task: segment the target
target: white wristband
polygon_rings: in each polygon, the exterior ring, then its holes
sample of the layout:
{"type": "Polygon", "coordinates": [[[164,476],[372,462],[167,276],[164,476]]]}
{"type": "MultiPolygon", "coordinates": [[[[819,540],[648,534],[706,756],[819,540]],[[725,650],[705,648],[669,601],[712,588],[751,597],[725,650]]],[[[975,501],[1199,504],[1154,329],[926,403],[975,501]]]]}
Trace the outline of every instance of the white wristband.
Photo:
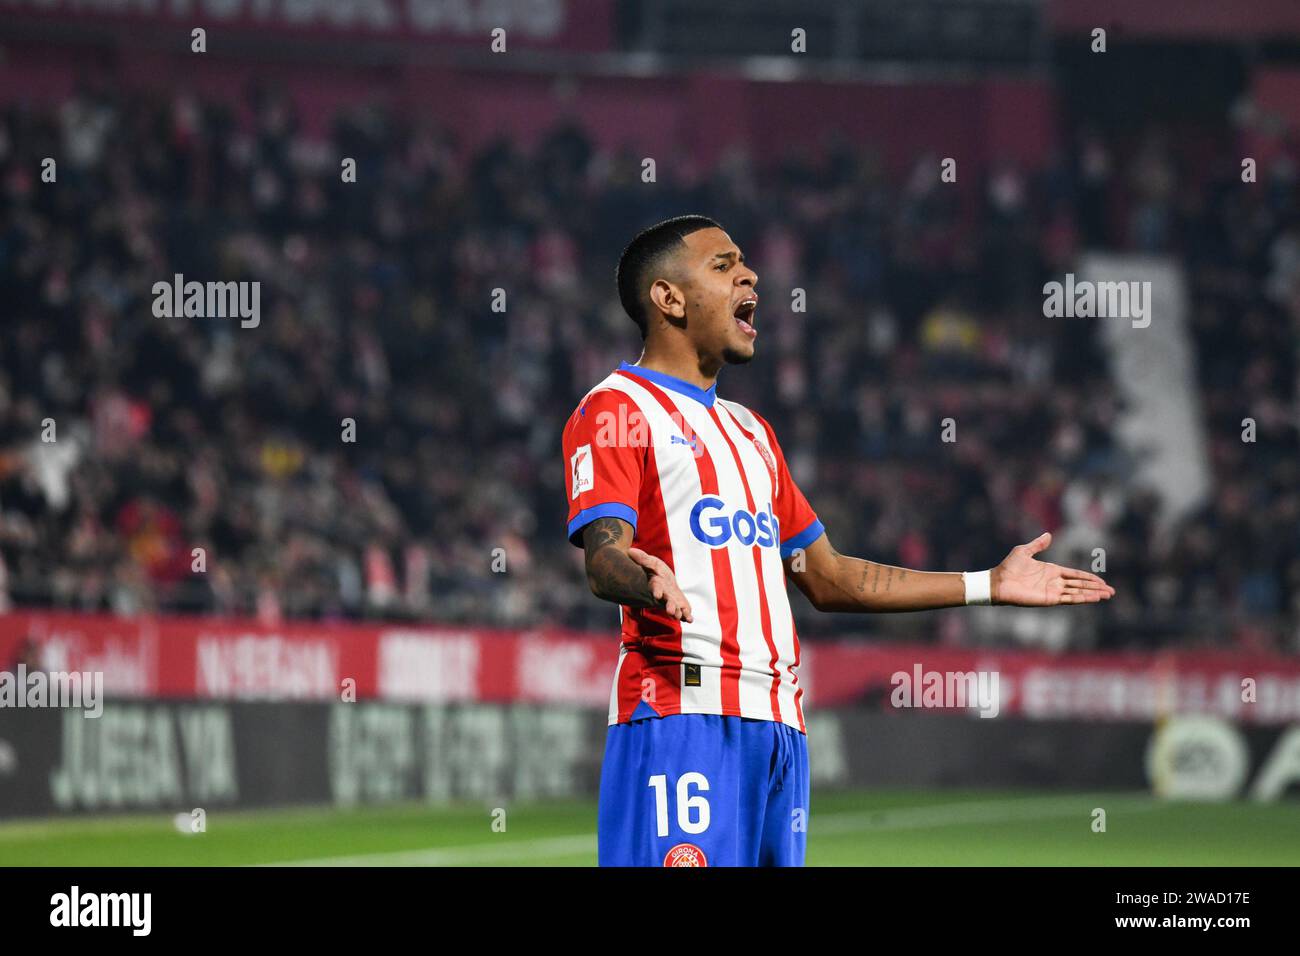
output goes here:
{"type": "Polygon", "coordinates": [[[974,572],[963,572],[962,577],[965,589],[965,604],[970,605],[992,605],[991,584],[991,570],[974,572]]]}

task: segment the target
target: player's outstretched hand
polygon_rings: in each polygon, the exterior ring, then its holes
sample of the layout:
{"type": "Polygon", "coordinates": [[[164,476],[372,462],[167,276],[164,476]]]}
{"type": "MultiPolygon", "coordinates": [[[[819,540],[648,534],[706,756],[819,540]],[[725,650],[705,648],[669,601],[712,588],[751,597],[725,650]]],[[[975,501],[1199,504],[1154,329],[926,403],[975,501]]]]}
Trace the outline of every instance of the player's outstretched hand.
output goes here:
{"type": "Polygon", "coordinates": [[[1034,556],[1050,547],[1052,535],[1045,532],[1033,541],[1018,546],[990,573],[993,603],[1023,606],[1052,606],[1064,604],[1096,603],[1111,598],[1116,592],[1097,575],[1084,571],[1036,560],[1034,556]]]}
{"type": "Polygon", "coordinates": [[[664,561],[640,549],[629,547],[627,553],[632,559],[646,571],[653,595],[658,600],[665,611],[676,620],[683,620],[689,623],[693,621],[690,605],[678,585],[672,570],[664,561]]]}

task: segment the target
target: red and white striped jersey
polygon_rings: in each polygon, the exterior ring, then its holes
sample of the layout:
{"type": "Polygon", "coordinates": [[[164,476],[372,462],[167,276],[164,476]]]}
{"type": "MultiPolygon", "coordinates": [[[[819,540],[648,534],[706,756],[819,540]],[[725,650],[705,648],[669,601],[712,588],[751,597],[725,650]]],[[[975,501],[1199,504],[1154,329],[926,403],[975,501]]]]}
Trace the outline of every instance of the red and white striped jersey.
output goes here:
{"type": "Polygon", "coordinates": [[[787,596],[782,558],[820,538],[824,527],[793,480],[772,429],[764,419],[737,403],[716,399],[716,384],[706,391],[676,377],[624,363],[587,394],[567,422],[563,436],[569,495],[568,532],[571,543],[582,547],[582,528],[596,518],[615,515],[634,527],[633,545],[667,562],[692,608],[692,623],[677,621],[659,609],[620,607],[622,641],[609,709],[610,725],[641,717],[691,713],[718,714],[780,721],[805,732],[797,673],[801,652],[787,596]]]}

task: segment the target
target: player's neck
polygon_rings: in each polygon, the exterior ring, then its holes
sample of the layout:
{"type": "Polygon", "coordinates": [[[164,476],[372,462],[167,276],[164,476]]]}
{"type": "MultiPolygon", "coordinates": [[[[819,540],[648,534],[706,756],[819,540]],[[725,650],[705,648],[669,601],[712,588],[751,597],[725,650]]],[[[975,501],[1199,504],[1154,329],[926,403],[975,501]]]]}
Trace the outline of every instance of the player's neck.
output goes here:
{"type": "Polygon", "coordinates": [[[638,367],[672,376],[707,391],[715,385],[720,366],[712,369],[708,363],[704,363],[696,353],[678,354],[665,349],[655,349],[647,344],[636,363],[638,367]]]}

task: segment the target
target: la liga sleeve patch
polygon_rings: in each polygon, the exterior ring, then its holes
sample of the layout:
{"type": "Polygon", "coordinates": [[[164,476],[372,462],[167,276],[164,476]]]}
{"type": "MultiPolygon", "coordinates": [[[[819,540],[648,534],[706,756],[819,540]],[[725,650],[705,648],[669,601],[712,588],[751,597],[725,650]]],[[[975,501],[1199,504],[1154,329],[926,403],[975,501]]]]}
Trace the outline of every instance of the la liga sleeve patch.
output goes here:
{"type": "Polygon", "coordinates": [[[577,448],[570,458],[571,488],[571,499],[576,499],[584,492],[594,490],[594,470],[590,444],[583,444],[577,448]]]}

